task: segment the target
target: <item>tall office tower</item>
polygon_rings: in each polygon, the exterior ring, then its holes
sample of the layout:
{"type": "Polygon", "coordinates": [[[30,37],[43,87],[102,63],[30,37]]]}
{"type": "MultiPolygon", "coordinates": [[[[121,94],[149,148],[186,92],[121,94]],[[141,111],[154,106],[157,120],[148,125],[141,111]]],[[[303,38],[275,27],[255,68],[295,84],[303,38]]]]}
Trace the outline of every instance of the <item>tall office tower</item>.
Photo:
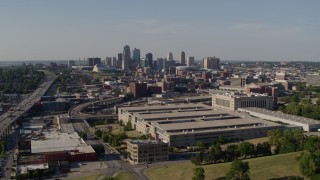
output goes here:
{"type": "Polygon", "coordinates": [[[112,62],[112,57],[106,57],[105,64],[103,65],[110,66],[112,62]]]}
{"type": "Polygon", "coordinates": [[[138,49],[134,48],[132,51],[132,63],[138,65],[140,62],[140,49],[138,49]]]}
{"type": "Polygon", "coordinates": [[[173,56],[172,52],[169,52],[168,55],[167,61],[168,59],[168,61],[172,61],[173,60],[173,56]]]}
{"type": "Polygon", "coordinates": [[[131,54],[129,45],[125,45],[123,49],[122,58],[122,69],[125,70],[129,70],[130,68],[130,62],[131,54]]]}
{"type": "Polygon", "coordinates": [[[88,62],[88,65],[93,67],[93,66],[97,65],[95,64],[101,65],[101,58],[96,57],[94,58],[87,58],[88,62]]]}
{"type": "Polygon", "coordinates": [[[191,66],[194,65],[194,57],[193,56],[189,56],[187,62],[187,66],[191,66]]]}
{"type": "Polygon", "coordinates": [[[76,65],[75,60],[69,60],[68,63],[68,67],[71,68],[71,67],[76,65]]]}
{"type": "Polygon", "coordinates": [[[216,57],[207,57],[203,59],[203,68],[215,70],[219,70],[220,68],[220,59],[216,57]]]}
{"type": "Polygon", "coordinates": [[[149,60],[144,58],[142,58],[140,62],[140,67],[148,67],[149,65],[149,60]]]}
{"type": "Polygon", "coordinates": [[[164,67],[164,62],[165,62],[163,58],[157,58],[157,65],[158,69],[163,69],[164,67]]]}
{"type": "Polygon", "coordinates": [[[185,53],[186,52],[182,51],[180,53],[180,63],[181,65],[185,65],[186,64],[185,61],[185,53]]]}
{"type": "Polygon", "coordinates": [[[122,68],[122,53],[118,53],[118,55],[117,68],[123,69],[122,68]]]}
{"type": "Polygon", "coordinates": [[[116,67],[117,67],[117,61],[116,57],[113,57],[111,62],[111,66],[116,67]]]}
{"type": "Polygon", "coordinates": [[[148,63],[149,67],[153,67],[153,57],[152,53],[147,53],[146,56],[146,60],[148,60],[148,63]]]}

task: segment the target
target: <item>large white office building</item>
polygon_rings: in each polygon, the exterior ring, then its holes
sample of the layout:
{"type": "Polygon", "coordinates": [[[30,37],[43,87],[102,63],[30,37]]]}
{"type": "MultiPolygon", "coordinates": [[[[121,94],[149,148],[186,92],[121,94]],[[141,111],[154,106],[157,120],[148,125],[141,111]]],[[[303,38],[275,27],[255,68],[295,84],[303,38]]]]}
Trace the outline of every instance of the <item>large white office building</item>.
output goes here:
{"type": "Polygon", "coordinates": [[[138,131],[144,134],[148,134],[172,146],[185,146],[183,147],[194,145],[199,141],[203,141],[205,143],[212,143],[217,138],[221,136],[228,140],[239,140],[255,138],[266,136],[268,131],[275,128],[282,129],[287,128],[284,125],[275,123],[252,117],[245,113],[240,113],[233,111],[218,109],[214,109],[210,106],[199,104],[190,103],[188,104],[181,104],[159,105],[150,106],[128,107],[122,107],[118,108],[118,119],[125,123],[131,122],[132,126],[138,131]]]}

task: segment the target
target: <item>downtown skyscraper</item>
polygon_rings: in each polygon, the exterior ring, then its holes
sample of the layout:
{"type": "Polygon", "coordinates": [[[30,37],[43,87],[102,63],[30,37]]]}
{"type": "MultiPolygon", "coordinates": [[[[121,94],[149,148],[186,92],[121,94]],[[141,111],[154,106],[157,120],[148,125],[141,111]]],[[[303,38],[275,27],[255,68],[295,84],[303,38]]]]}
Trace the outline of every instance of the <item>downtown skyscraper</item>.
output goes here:
{"type": "Polygon", "coordinates": [[[172,61],[173,59],[173,54],[174,53],[170,52],[169,51],[167,59],[168,61],[172,61]]]}
{"type": "Polygon", "coordinates": [[[180,53],[180,63],[182,66],[186,65],[185,53],[186,52],[182,51],[180,53]]]}
{"type": "Polygon", "coordinates": [[[140,49],[134,48],[132,51],[132,62],[134,66],[139,66],[140,64],[140,49]]]}
{"type": "Polygon", "coordinates": [[[130,70],[131,58],[131,53],[129,45],[125,45],[123,49],[122,58],[122,69],[125,70],[130,70]]]}
{"type": "Polygon", "coordinates": [[[146,55],[146,59],[148,62],[149,67],[153,67],[153,57],[152,53],[147,53],[146,55]]]}

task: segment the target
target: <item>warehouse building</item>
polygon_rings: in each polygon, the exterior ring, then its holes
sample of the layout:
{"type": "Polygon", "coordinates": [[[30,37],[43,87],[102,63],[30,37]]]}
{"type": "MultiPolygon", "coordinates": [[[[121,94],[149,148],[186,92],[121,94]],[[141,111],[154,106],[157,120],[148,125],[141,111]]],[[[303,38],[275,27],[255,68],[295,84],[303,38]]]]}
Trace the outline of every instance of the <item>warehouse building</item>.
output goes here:
{"type": "Polygon", "coordinates": [[[40,137],[33,137],[31,140],[31,154],[40,154],[44,155],[45,162],[58,161],[67,161],[71,162],[78,161],[93,161],[97,159],[96,153],[92,147],[84,142],[84,141],[76,132],[72,133],[64,133],[53,131],[44,131],[40,137]]]}
{"type": "Polygon", "coordinates": [[[118,119],[125,123],[131,122],[132,126],[138,131],[144,134],[148,134],[172,146],[184,147],[194,145],[199,141],[203,141],[205,143],[212,143],[217,138],[221,136],[228,140],[241,140],[262,137],[267,135],[268,130],[277,128],[282,129],[287,128],[286,126],[266,121],[252,117],[248,114],[244,114],[233,111],[229,111],[218,109],[213,110],[211,106],[207,106],[202,104],[172,104],[170,105],[140,106],[141,107],[120,107],[118,110],[118,119]]]}
{"type": "Polygon", "coordinates": [[[281,112],[273,111],[268,110],[259,108],[241,108],[237,110],[241,111],[246,112],[253,116],[272,121],[278,121],[284,123],[293,125],[300,126],[302,127],[304,131],[311,132],[313,132],[320,131],[320,122],[312,119],[299,116],[289,115],[291,114],[286,114],[281,112]]]}

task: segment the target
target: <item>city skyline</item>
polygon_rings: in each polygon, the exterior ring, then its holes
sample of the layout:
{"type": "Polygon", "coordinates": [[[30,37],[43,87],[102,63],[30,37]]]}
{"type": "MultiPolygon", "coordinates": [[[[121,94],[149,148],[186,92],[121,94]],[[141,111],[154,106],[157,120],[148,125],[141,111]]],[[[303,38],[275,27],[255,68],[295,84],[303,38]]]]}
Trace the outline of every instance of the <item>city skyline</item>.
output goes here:
{"type": "Polygon", "coordinates": [[[216,56],[223,60],[250,60],[273,61],[319,61],[320,53],[318,49],[320,45],[320,30],[319,20],[320,14],[317,9],[320,5],[318,1],[303,2],[299,1],[277,1],[259,2],[247,0],[239,2],[235,1],[224,2],[220,1],[207,1],[195,2],[187,0],[178,2],[164,1],[159,2],[139,1],[135,3],[126,0],[113,2],[99,1],[92,2],[84,1],[6,1],[1,3],[0,10],[0,22],[2,23],[0,32],[0,61],[27,60],[59,60],[76,59],[86,57],[97,57],[116,56],[123,51],[123,46],[127,44],[132,48],[137,48],[141,50],[141,54],[152,53],[154,58],[167,57],[169,52],[173,52],[173,59],[178,60],[181,51],[185,51],[185,57],[194,56],[196,61],[206,57],[216,56]]]}

